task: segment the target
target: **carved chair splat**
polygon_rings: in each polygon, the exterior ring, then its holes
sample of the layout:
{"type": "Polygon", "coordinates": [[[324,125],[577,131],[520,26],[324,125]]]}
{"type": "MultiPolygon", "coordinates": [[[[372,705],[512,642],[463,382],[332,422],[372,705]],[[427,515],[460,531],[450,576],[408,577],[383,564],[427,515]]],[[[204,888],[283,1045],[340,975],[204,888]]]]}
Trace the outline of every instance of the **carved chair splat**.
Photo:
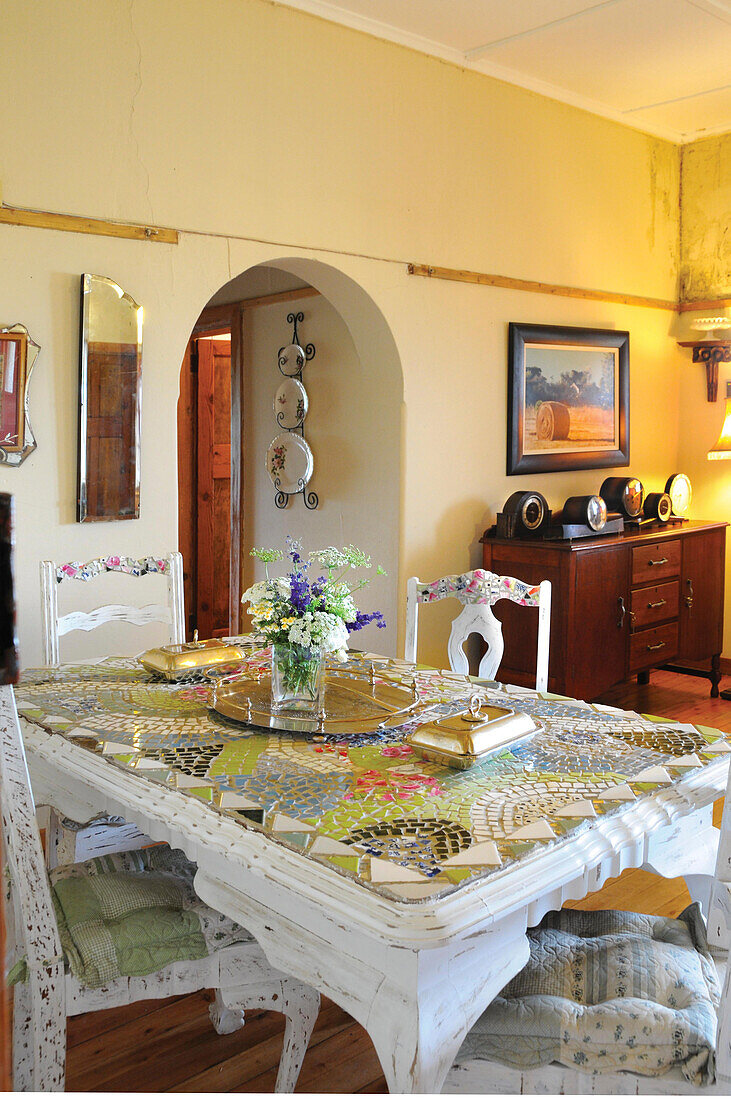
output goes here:
{"type": "Polygon", "coordinates": [[[286,1021],[283,1047],[275,1091],[293,1092],[319,1008],[319,994],[310,987],[273,969],[254,939],[224,947],[202,959],[175,963],[144,977],[117,978],[102,988],[88,989],[66,971],[35,816],[35,811],[12,687],[0,685],[0,804],[2,808],[2,839],[9,876],[9,954],[12,962],[25,958],[27,978],[14,986],[13,1062],[15,1091],[61,1091],[65,1084],[66,1016],[214,987],[218,993],[209,1013],[218,1033],[227,1033],[243,1026],[245,1009],[264,1009],[283,1013],[286,1021]]]}
{"type": "Polygon", "coordinates": [[[507,599],[523,606],[538,608],[538,632],[536,690],[547,691],[550,632],[551,583],[545,579],[536,587],[511,577],[501,577],[482,568],[460,575],[449,575],[432,582],[423,582],[412,576],[407,583],[405,660],[416,663],[419,605],[451,597],[458,599],[463,605],[461,613],[453,620],[448,646],[450,668],[455,672],[469,674],[469,664],[463,649],[466,641],[472,632],[481,635],[488,647],[479,665],[479,677],[492,680],[496,676],[504,651],[502,625],[491,610],[497,600],[507,599]]]}
{"type": "Polygon", "coordinates": [[[169,624],[170,629],[169,642],[174,643],[185,642],[185,630],[182,555],[176,551],[160,558],[150,556],[136,560],[115,554],[84,563],[78,562],[58,563],[46,560],[40,563],[44,660],[45,665],[58,665],[60,661],[60,637],[75,630],[90,631],[108,622],[126,622],[140,626],[158,622],[169,624]],[[168,604],[150,604],[143,606],[111,604],[98,607],[89,612],[73,611],[60,617],[58,613],[58,585],[71,580],[87,582],[106,572],[119,572],[137,578],[154,573],[166,574],[168,581],[168,604]]]}

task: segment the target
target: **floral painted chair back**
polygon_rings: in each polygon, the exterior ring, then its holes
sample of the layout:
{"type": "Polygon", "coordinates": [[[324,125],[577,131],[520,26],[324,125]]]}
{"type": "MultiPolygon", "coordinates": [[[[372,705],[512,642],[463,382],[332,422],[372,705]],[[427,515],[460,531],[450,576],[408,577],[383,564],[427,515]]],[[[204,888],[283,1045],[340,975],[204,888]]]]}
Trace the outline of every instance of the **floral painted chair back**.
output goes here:
{"type": "Polygon", "coordinates": [[[479,665],[479,675],[486,679],[494,679],[504,652],[502,625],[490,609],[499,599],[508,599],[522,606],[539,608],[536,689],[546,691],[548,685],[551,585],[547,579],[534,586],[514,578],[501,576],[482,569],[466,573],[447,576],[432,582],[423,582],[412,576],[407,583],[405,660],[416,662],[419,605],[453,597],[463,604],[462,610],[452,624],[448,647],[450,668],[455,672],[469,674],[469,665],[463,647],[470,634],[477,633],[486,641],[487,650],[479,665]]]}
{"type": "Polygon", "coordinates": [[[60,662],[59,638],[65,634],[77,630],[89,631],[107,622],[127,622],[140,626],[156,622],[169,623],[171,644],[185,642],[185,632],[182,555],[176,551],[162,557],[149,556],[137,559],[119,555],[112,555],[83,563],[77,561],[62,563],[42,561],[40,565],[44,651],[44,664],[57,666],[60,662]],[[89,612],[75,611],[59,617],[57,592],[59,584],[74,581],[88,582],[108,572],[122,573],[137,578],[152,574],[162,574],[168,578],[168,605],[150,604],[142,606],[111,604],[101,606],[89,612]]]}

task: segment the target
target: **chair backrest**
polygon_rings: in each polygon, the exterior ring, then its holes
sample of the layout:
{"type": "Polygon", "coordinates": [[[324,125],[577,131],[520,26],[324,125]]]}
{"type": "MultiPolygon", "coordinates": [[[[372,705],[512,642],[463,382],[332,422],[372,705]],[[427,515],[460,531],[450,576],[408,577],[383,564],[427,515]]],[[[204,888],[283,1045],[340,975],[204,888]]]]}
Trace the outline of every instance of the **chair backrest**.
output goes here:
{"type": "Polygon", "coordinates": [[[107,622],[126,622],[140,626],[156,622],[170,624],[170,643],[185,642],[184,599],[182,555],[177,551],[160,558],[151,556],[138,559],[117,555],[81,562],[57,563],[43,560],[40,564],[44,653],[44,664],[57,665],[60,661],[59,638],[74,630],[90,631],[107,622]],[[87,582],[107,572],[124,573],[134,578],[150,574],[162,574],[168,577],[168,605],[150,604],[141,607],[128,605],[108,604],[87,612],[75,611],[59,617],[57,590],[59,584],[69,581],[87,582]]]}
{"type": "Polygon", "coordinates": [[[422,582],[416,577],[409,578],[407,585],[405,660],[416,662],[419,604],[454,597],[463,604],[462,611],[453,622],[448,645],[449,662],[451,670],[464,674],[470,671],[463,645],[471,633],[480,633],[487,645],[487,650],[479,665],[479,676],[488,679],[495,678],[504,650],[502,625],[490,609],[499,599],[508,599],[525,607],[538,607],[538,635],[536,689],[547,691],[550,629],[551,583],[546,580],[535,586],[511,577],[503,577],[481,568],[468,573],[447,576],[432,582],[422,582]]]}
{"type": "Polygon", "coordinates": [[[25,959],[26,981],[16,987],[16,1017],[21,1017],[21,1007],[28,1016],[28,1027],[14,1027],[14,1091],[48,1090],[61,1087],[64,1076],[65,1057],[64,1030],[58,1028],[58,1019],[65,1020],[65,984],[63,957],[47,878],[14,696],[12,687],[3,685],[0,689],[0,806],[2,810],[3,861],[9,875],[10,901],[6,915],[8,919],[8,961],[11,966],[25,959]]]}

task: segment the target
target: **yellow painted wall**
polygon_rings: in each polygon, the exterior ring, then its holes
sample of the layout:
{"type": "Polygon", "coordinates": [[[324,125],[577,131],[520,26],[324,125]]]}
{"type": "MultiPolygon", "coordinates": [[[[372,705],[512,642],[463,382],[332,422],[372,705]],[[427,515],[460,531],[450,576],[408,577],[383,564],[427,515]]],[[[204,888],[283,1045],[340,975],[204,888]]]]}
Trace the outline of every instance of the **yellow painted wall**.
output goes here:
{"type": "MultiPolygon", "coordinates": [[[[691,300],[731,297],[731,137],[730,133],[695,142],[682,148],[680,288],[682,297],[691,300]]],[[[694,487],[693,515],[698,518],[711,517],[731,520],[731,462],[708,462],[706,455],[718,437],[724,417],[726,381],[731,379],[731,367],[721,363],[719,370],[719,400],[716,404],[707,402],[705,368],[691,362],[691,352],[687,348],[680,374],[679,468],[689,473],[694,487]]],[[[731,547],[727,539],[727,554],[724,651],[731,654],[731,547]]]]}
{"type": "Polygon", "coordinates": [[[681,154],[682,173],[681,196],[680,268],[680,297],[685,300],[715,299],[731,296],[731,132],[700,140],[683,147],[681,154]]]}
{"type": "MultiPolygon", "coordinates": [[[[20,136],[0,164],[5,203],[174,226],[185,230],[177,247],[0,226],[2,323],[23,320],[42,347],[31,395],[31,412],[40,447],[19,471],[0,469],[0,486],[17,494],[19,622],[24,663],[39,660],[37,560],[45,556],[82,558],[110,549],[132,552],[172,548],[177,541],[175,413],[181,357],[193,322],[209,297],[233,276],[257,263],[317,261],[338,269],[370,296],[398,350],[403,376],[401,499],[399,594],[412,571],[427,577],[476,565],[479,535],[521,480],[505,476],[507,321],[629,328],[631,335],[631,471],[657,489],[678,463],[680,374],[687,364],[669,335],[671,314],[426,280],[407,275],[409,260],[674,299],[678,256],[679,152],[672,145],[545,98],[262,0],[158,0],[154,3],[89,0],[62,6],[51,0],[8,0],[2,26],[12,45],[0,70],[0,103],[5,133],[20,136]],[[83,270],[108,274],[145,307],[145,328],[141,519],[125,524],[75,526],[78,276],[83,270]]],[[[605,471],[530,478],[557,507],[569,493],[597,490],[605,471]]],[[[422,617],[422,658],[445,663],[441,611],[422,617]]],[[[337,279],[322,268],[321,288],[337,306],[337,279]]]]}

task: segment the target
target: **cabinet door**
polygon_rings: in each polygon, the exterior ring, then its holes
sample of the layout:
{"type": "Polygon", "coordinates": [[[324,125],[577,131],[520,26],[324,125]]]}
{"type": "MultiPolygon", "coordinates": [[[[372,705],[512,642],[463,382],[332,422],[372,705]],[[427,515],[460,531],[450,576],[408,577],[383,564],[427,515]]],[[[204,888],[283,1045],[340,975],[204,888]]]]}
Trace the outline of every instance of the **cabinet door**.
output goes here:
{"type": "Polygon", "coordinates": [[[569,657],[566,681],[568,694],[591,701],[610,687],[625,678],[627,643],[630,627],[629,602],[628,553],[625,547],[609,547],[603,550],[577,552],[574,593],[574,608],[571,616],[572,636],[569,640],[569,657]]]}
{"type": "Polygon", "coordinates": [[[702,661],[722,651],[722,639],[724,594],[725,528],[693,534],[689,532],[682,540],[679,659],[690,661],[702,661]]]}

